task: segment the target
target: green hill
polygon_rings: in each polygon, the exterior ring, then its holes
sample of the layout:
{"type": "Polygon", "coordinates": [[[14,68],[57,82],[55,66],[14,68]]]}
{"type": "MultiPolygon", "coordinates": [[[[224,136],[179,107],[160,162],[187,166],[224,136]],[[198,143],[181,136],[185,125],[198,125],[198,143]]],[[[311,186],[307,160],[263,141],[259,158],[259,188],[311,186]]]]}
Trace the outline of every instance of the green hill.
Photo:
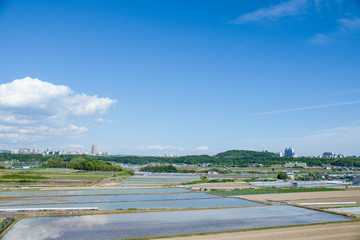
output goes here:
{"type": "Polygon", "coordinates": [[[229,150],[218,154],[213,157],[218,158],[249,158],[247,159],[256,158],[268,158],[277,157],[277,155],[273,153],[269,152],[260,152],[248,150],[229,150]]]}
{"type": "Polygon", "coordinates": [[[35,155],[0,153],[0,162],[8,161],[12,161],[29,164],[37,162],[43,163],[53,160],[62,161],[68,163],[78,158],[89,161],[95,161],[97,160],[114,162],[128,164],[136,164],[143,165],[151,162],[165,164],[189,164],[193,165],[206,163],[212,166],[232,166],[245,167],[252,163],[257,163],[262,164],[265,166],[270,166],[274,164],[283,164],[287,162],[305,162],[309,166],[321,166],[325,164],[328,165],[330,164],[336,166],[349,166],[360,167],[360,158],[354,157],[350,157],[338,159],[314,158],[304,157],[294,158],[280,157],[273,153],[269,152],[261,152],[246,150],[229,150],[212,156],[206,155],[189,155],[172,158],[166,157],[144,156],[106,156],[108,157],[85,155],[53,155],[47,156],[39,155],[35,155]]]}

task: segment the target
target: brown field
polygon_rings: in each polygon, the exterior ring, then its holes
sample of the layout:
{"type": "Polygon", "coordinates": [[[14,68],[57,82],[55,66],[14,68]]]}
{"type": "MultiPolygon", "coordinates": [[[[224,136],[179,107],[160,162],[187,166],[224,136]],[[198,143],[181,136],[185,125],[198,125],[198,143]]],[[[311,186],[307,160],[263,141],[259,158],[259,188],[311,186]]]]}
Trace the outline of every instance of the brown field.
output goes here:
{"type": "Polygon", "coordinates": [[[360,204],[360,190],[349,190],[345,191],[313,192],[295,193],[291,193],[271,194],[244,195],[235,196],[233,197],[238,197],[243,199],[264,202],[267,200],[284,201],[294,203],[314,203],[335,202],[333,203],[340,202],[356,202],[355,206],[360,204]]]}
{"type": "Polygon", "coordinates": [[[336,240],[342,239],[351,240],[360,240],[360,222],[349,222],[347,223],[340,223],[320,224],[309,226],[288,227],[268,229],[243,231],[224,233],[213,234],[203,235],[197,235],[183,237],[165,238],[160,239],[177,240],[206,240],[210,239],[221,240],[249,240],[247,239],[256,240],[280,240],[336,240]]]}

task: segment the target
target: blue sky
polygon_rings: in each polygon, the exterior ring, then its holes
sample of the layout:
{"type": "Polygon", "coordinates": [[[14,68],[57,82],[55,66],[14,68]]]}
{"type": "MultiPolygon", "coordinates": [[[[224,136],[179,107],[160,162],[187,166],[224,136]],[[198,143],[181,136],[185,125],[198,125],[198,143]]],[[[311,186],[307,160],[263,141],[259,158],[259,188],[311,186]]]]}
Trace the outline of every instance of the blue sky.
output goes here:
{"type": "Polygon", "coordinates": [[[123,0],[113,1],[31,1],[0,1],[0,117],[0,149],[11,149],[21,147],[83,150],[90,151],[91,144],[97,144],[100,151],[116,154],[161,155],[167,153],[184,154],[212,154],[231,149],[248,149],[280,152],[291,145],[299,155],[320,155],[325,151],[360,156],[360,1],[341,0],[239,1],[194,1],[190,0],[158,1],[123,0]]]}

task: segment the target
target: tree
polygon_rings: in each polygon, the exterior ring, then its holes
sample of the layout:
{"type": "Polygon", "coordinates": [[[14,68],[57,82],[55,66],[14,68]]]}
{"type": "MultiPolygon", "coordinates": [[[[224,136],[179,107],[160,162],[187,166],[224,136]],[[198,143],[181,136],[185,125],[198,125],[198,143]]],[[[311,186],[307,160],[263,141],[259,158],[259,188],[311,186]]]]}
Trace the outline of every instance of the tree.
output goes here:
{"type": "Polygon", "coordinates": [[[288,179],[289,178],[285,172],[280,172],[277,176],[278,179],[288,179]]]}

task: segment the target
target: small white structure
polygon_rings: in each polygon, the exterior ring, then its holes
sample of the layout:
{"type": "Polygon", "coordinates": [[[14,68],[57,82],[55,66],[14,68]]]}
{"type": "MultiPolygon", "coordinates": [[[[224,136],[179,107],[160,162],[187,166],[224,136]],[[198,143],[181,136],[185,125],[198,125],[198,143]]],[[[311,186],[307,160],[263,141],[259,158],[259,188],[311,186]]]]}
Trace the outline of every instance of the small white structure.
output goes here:
{"type": "Polygon", "coordinates": [[[286,175],[292,180],[296,179],[295,178],[295,176],[294,171],[286,171],[286,175]]]}
{"type": "Polygon", "coordinates": [[[284,167],[285,166],[287,168],[300,167],[307,168],[307,164],[305,163],[300,163],[297,162],[293,163],[285,163],[284,167]]]}

